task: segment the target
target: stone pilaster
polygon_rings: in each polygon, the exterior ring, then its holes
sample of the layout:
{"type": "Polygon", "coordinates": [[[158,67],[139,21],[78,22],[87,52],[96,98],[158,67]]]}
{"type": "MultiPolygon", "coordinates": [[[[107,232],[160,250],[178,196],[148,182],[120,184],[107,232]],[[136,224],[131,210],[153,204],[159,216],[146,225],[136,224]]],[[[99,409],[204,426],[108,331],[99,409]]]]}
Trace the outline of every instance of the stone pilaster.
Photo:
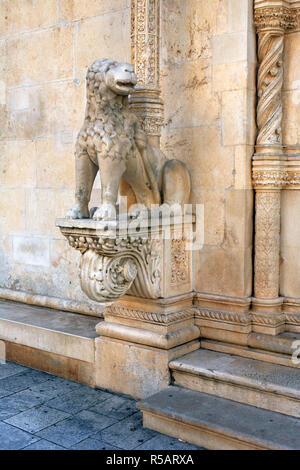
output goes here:
{"type": "Polygon", "coordinates": [[[150,140],[153,144],[158,146],[163,120],[163,102],[160,96],[160,86],[159,82],[160,64],[160,0],[131,0],[131,39],[132,61],[138,78],[138,82],[134,92],[130,97],[130,103],[132,108],[140,118],[143,127],[150,140]]]}

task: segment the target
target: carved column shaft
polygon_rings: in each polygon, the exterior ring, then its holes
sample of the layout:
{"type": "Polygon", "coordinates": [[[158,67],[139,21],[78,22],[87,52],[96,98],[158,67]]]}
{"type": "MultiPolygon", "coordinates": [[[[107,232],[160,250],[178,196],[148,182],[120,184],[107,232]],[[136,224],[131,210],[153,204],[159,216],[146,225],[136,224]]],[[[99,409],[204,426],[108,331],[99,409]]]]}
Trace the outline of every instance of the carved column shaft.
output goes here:
{"type": "Polygon", "coordinates": [[[281,96],[283,81],[283,58],[284,32],[280,28],[274,31],[260,32],[258,36],[258,55],[259,65],[257,86],[258,92],[257,119],[258,132],[257,141],[257,146],[263,146],[263,151],[266,152],[274,151],[274,146],[277,151],[281,152],[282,136],[281,126],[282,118],[282,103],[281,96]]]}
{"type": "Polygon", "coordinates": [[[255,216],[255,250],[254,273],[254,296],[263,299],[277,299],[279,292],[279,264],[280,242],[280,192],[282,185],[282,167],[281,162],[284,158],[282,148],[282,102],[281,98],[283,82],[283,62],[284,34],[287,11],[281,6],[271,8],[269,2],[255,1],[255,24],[258,36],[258,58],[259,64],[257,82],[257,129],[256,153],[253,159],[253,182],[256,193],[255,216]]]}
{"type": "Polygon", "coordinates": [[[138,78],[138,82],[134,92],[130,98],[131,107],[140,118],[143,127],[151,142],[155,145],[159,146],[159,141],[163,119],[163,103],[160,97],[160,86],[159,82],[160,66],[160,0],[131,0],[131,39],[132,61],[138,78]]]}
{"type": "Polygon", "coordinates": [[[257,298],[272,299],[278,297],[279,285],[279,264],[280,242],[280,191],[276,190],[265,191],[257,190],[255,201],[255,211],[256,215],[255,224],[256,241],[255,246],[255,255],[254,272],[255,276],[254,291],[254,296],[257,298]]]}

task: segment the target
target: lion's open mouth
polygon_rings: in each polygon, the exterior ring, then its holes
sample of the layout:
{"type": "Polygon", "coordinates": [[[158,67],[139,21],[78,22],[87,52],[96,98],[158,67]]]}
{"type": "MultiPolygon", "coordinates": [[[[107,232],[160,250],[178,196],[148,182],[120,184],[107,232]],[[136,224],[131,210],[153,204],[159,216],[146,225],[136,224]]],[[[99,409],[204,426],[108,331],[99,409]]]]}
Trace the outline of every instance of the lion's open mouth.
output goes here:
{"type": "Polygon", "coordinates": [[[125,81],[125,80],[123,81],[117,81],[117,86],[129,88],[134,88],[135,84],[130,81],[131,80],[125,81]]]}

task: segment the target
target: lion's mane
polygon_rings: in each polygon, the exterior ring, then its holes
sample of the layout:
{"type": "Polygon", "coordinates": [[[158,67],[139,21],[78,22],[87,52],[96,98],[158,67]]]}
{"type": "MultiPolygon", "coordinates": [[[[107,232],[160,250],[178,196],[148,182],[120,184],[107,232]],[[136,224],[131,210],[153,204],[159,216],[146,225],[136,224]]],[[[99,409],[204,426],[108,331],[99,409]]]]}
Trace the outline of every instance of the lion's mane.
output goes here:
{"type": "Polygon", "coordinates": [[[105,75],[110,68],[119,63],[105,58],[94,62],[88,69],[86,79],[86,85],[87,103],[84,123],[78,135],[77,148],[87,151],[91,159],[96,163],[96,157],[126,160],[135,147],[135,126],[138,118],[129,110],[128,97],[114,94],[113,98],[110,90],[108,90],[105,80],[105,75]]]}

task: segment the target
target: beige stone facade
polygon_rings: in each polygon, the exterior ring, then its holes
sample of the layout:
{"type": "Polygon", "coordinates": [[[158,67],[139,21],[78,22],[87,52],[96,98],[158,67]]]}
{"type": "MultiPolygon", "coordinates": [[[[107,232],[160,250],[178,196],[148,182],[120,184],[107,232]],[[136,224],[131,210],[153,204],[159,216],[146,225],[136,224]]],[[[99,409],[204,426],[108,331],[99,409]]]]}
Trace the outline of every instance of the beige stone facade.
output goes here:
{"type": "Polygon", "coordinates": [[[145,399],[141,405],[146,426],[212,449],[288,448],[276,439],[285,418],[288,422],[286,435],[294,435],[292,420],[299,419],[300,386],[299,381],[300,329],[300,62],[300,0],[35,0],[0,0],[0,346],[5,345],[8,359],[94,386],[145,399]],[[154,216],[154,231],[147,216],[153,203],[192,203],[193,209],[185,214],[187,231],[202,230],[198,249],[187,251],[185,234],[178,237],[184,223],[174,216],[168,226],[163,217],[154,216]],[[121,213],[120,195],[129,195],[129,201],[144,202],[146,216],[136,213],[128,220],[141,222],[140,232],[124,232],[123,220],[111,217],[116,209],[121,213]],[[217,421],[228,408],[227,419],[242,415],[243,429],[217,421]],[[276,432],[261,428],[275,422],[276,432]],[[260,414],[265,410],[273,414],[271,421],[260,414]],[[150,237],[165,234],[170,229],[170,237],[150,237]]]}
{"type": "MultiPolygon", "coordinates": [[[[81,289],[79,279],[80,250],[72,250],[55,224],[56,218],[62,218],[73,204],[76,180],[74,154],[76,138],[85,112],[85,77],[87,69],[94,61],[104,57],[135,66],[138,85],[129,102],[139,118],[150,143],[160,147],[167,158],[181,160],[191,171],[191,203],[204,205],[204,245],[193,256],[186,307],[193,308],[193,323],[201,332],[202,343],[208,348],[223,349],[248,354],[249,347],[265,350],[269,340],[257,347],[257,334],[276,336],[286,331],[300,333],[299,236],[299,134],[300,74],[298,57],[300,44],[300,2],[296,0],[88,0],[55,0],[39,1],[3,0],[0,33],[1,78],[0,87],[1,122],[0,199],[0,294],[2,298],[103,317],[103,305],[88,298],[81,289]]],[[[97,176],[93,189],[90,207],[100,202],[100,180],[97,176]]],[[[156,304],[153,308],[164,314],[171,312],[169,306],[156,304]]],[[[173,357],[169,347],[164,358],[165,364],[173,357]]],[[[109,338],[106,327],[101,328],[103,336],[109,338]]],[[[123,301],[129,309],[126,296],[123,301]]]]}
{"type": "MultiPolygon", "coordinates": [[[[93,60],[104,57],[130,62],[130,0],[116,0],[112,2],[48,1],[48,6],[14,0],[5,2],[0,46],[2,51],[3,75],[1,187],[2,251],[1,287],[81,301],[87,300],[79,289],[75,258],[63,241],[54,223],[56,217],[63,216],[72,202],[74,187],[74,143],[82,118],[84,106],[84,79],[86,70],[93,60]]],[[[161,42],[160,73],[161,93],[164,103],[164,124],[162,130],[161,147],[169,158],[177,158],[187,163],[193,175],[192,202],[205,204],[205,246],[197,256],[194,269],[195,291],[244,298],[251,295],[252,263],[252,200],[250,163],[253,150],[255,132],[254,115],[255,89],[255,37],[252,18],[252,1],[213,0],[213,4],[200,0],[166,1],[161,2],[161,42]]]]}
{"type": "Polygon", "coordinates": [[[50,0],[37,2],[13,0],[6,0],[1,3],[0,49],[1,61],[1,204],[1,287],[51,297],[87,302],[86,298],[79,287],[78,268],[79,257],[70,251],[55,225],[55,219],[64,215],[73,202],[75,182],[74,145],[81,122],[85,104],[85,76],[87,67],[95,60],[102,57],[112,57],[118,60],[130,61],[130,15],[129,0],[96,1],[62,1],[50,0]]]}

